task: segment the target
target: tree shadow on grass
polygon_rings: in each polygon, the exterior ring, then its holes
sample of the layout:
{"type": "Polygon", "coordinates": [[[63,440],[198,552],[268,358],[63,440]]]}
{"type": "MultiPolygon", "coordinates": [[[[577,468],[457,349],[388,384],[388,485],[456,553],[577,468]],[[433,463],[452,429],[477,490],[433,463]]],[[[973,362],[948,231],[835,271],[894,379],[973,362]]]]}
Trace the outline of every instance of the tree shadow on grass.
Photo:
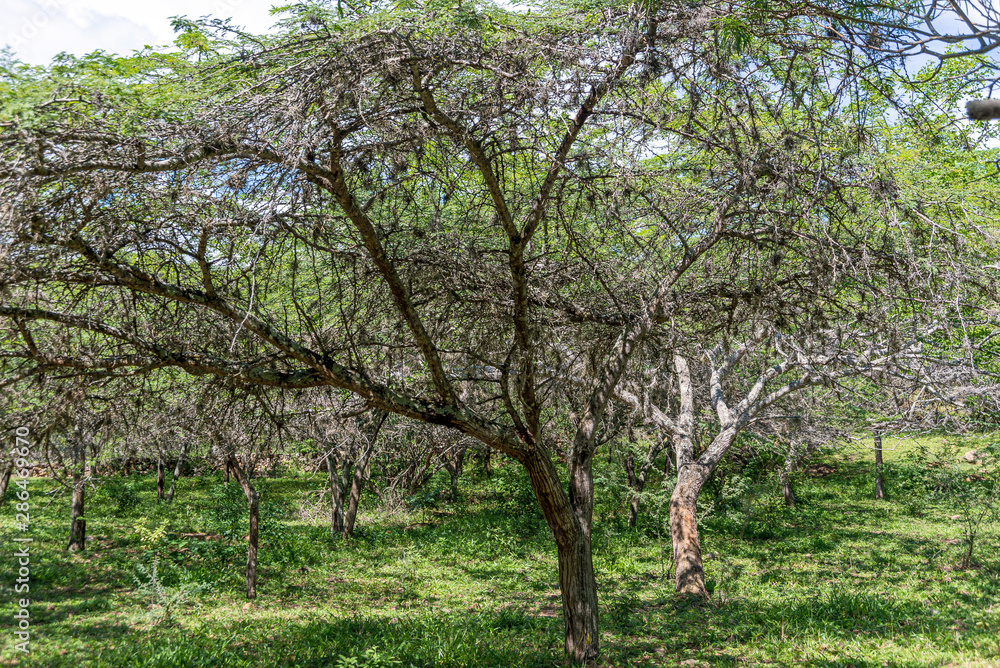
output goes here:
{"type": "Polygon", "coordinates": [[[96,666],[138,666],[182,665],[196,668],[211,666],[255,666],[309,668],[349,666],[411,666],[415,667],[520,666],[537,668],[561,665],[561,620],[542,618],[512,609],[503,609],[482,614],[449,614],[436,612],[409,619],[401,619],[362,615],[349,618],[275,623],[267,626],[238,623],[212,627],[196,626],[183,629],[165,629],[141,640],[132,647],[102,652],[100,662],[86,664],[96,666]],[[163,664],[163,649],[166,645],[172,648],[174,663],[163,664]]]}

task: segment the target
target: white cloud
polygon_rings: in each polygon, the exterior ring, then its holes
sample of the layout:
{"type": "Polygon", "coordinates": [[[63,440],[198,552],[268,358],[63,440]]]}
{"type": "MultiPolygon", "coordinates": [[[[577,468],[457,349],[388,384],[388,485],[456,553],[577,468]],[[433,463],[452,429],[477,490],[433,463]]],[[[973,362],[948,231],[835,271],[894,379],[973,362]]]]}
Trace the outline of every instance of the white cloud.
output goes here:
{"type": "Polygon", "coordinates": [[[120,0],[4,0],[3,26],[0,30],[0,43],[12,46],[18,58],[30,63],[45,64],[57,53],[66,52],[79,55],[99,49],[119,53],[128,53],[148,45],[169,45],[175,38],[168,17],[185,15],[192,19],[207,15],[219,18],[232,18],[236,24],[258,33],[265,32],[273,25],[275,19],[269,12],[276,0],[185,0],[124,2],[120,0]]]}

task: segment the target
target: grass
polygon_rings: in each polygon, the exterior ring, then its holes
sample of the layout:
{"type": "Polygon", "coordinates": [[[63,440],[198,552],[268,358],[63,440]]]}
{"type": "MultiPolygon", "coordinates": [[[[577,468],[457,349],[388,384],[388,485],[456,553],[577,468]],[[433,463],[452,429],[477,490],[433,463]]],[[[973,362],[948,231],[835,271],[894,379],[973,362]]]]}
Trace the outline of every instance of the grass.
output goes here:
{"type": "MultiPolygon", "coordinates": [[[[0,613],[0,666],[374,666],[563,666],[561,613],[554,549],[546,527],[514,464],[507,464],[490,479],[466,472],[461,501],[412,510],[379,508],[367,497],[356,537],[346,542],[329,538],[324,507],[315,503],[322,478],[300,474],[262,481],[262,543],[258,599],[251,604],[242,596],[245,522],[239,490],[212,477],[182,479],[174,505],[157,504],[153,477],[120,478],[90,496],[87,513],[91,541],[85,554],[66,553],[69,495],[45,495],[54,485],[45,479],[31,478],[31,655],[14,652],[12,587],[17,568],[7,539],[0,563],[0,578],[6,593],[0,613]]],[[[776,492],[756,497],[740,532],[708,517],[701,529],[711,601],[698,602],[676,596],[664,569],[655,523],[647,514],[638,530],[627,530],[619,494],[598,505],[593,539],[601,608],[603,666],[1000,666],[1000,539],[995,522],[983,530],[975,569],[959,570],[961,528],[946,498],[927,496],[916,513],[903,476],[929,448],[910,440],[885,457],[890,476],[889,502],[874,502],[870,443],[821,456],[797,481],[798,508],[784,509],[776,492]]],[[[10,502],[0,511],[0,533],[16,536],[10,502]]],[[[957,442],[958,453],[976,447],[957,442]]]]}

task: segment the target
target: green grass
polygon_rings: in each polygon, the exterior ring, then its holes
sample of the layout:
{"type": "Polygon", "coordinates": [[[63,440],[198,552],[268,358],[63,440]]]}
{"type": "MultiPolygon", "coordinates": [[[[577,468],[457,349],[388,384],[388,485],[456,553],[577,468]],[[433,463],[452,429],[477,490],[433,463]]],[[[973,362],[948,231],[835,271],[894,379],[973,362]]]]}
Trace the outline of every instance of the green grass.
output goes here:
{"type": "MultiPolygon", "coordinates": [[[[152,477],[128,478],[137,506],[123,509],[106,487],[88,499],[88,533],[95,538],[84,555],[66,553],[69,495],[45,496],[55,485],[44,479],[32,478],[31,655],[14,653],[12,590],[16,566],[7,538],[0,561],[0,581],[6,593],[0,613],[0,666],[563,666],[561,613],[554,549],[546,526],[512,463],[488,480],[466,472],[461,501],[412,511],[379,509],[366,496],[356,538],[346,542],[328,537],[326,509],[315,504],[321,477],[300,475],[262,481],[262,544],[258,599],[251,605],[243,598],[244,522],[239,489],[223,490],[218,478],[182,479],[174,505],[157,504],[152,477]],[[155,604],[137,566],[155,564],[165,593],[181,600],[169,616],[155,604]],[[205,540],[180,537],[185,533],[210,533],[221,537],[205,540]]],[[[958,570],[960,527],[947,500],[929,495],[914,512],[915,493],[897,494],[920,446],[911,441],[885,458],[899,475],[891,479],[889,502],[873,502],[870,442],[817,459],[797,481],[798,508],[786,510],[775,492],[754,499],[744,538],[720,521],[706,520],[702,533],[711,601],[702,603],[675,596],[652,521],[648,514],[637,531],[624,527],[624,507],[599,502],[593,538],[601,608],[603,666],[745,666],[749,665],[890,666],[995,665],[1000,662],[1000,541],[995,523],[984,529],[975,569],[958,570]]],[[[10,502],[0,512],[0,533],[16,535],[10,502]]]]}

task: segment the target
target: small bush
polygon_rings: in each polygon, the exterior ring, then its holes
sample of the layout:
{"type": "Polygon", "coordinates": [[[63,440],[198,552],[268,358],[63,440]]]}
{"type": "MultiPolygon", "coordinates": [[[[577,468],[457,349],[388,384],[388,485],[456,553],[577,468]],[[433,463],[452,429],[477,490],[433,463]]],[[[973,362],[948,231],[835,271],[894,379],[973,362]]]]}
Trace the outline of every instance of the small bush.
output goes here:
{"type": "Polygon", "coordinates": [[[100,494],[114,509],[114,513],[118,515],[127,515],[140,505],[141,499],[138,482],[131,479],[123,479],[116,477],[111,477],[100,489],[100,494]]]}

